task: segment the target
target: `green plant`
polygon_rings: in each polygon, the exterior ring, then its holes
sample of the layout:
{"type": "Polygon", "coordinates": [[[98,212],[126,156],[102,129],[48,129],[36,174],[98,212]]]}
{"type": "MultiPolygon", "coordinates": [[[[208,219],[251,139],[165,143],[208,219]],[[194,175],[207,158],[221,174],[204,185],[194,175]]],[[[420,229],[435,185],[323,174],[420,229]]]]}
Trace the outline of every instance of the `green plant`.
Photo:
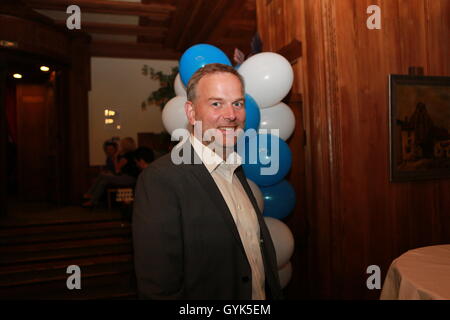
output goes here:
{"type": "Polygon", "coordinates": [[[169,100],[175,96],[174,86],[173,86],[175,78],[178,73],[178,67],[173,67],[171,74],[165,74],[161,71],[156,72],[153,68],[148,66],[149,65],[144,65],[142,69],[142,74],[149,77],[154,80],[159,80],[160,84],[160,88],[152,92],[146,100],[142,102],[141,107],[144,111],[148,105],[155,105],[159,106],[162,110],[165,105],[169,100]]]}

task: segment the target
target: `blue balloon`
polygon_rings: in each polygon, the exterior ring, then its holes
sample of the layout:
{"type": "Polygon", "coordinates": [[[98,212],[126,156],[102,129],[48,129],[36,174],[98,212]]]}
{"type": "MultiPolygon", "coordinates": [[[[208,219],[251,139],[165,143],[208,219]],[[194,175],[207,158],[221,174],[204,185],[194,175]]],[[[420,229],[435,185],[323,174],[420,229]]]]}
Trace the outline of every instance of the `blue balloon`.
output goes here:
{"type": "Polygon", "coordinates": [[[246,94],[245,97],[246,115],[245,130],[251,129],[258,130],[259,127],[261,114],[260,113],[260,109],[255,101],[250,95],[246,94]]]}
{"type": "Polygon", "coordinates": [[[231,62],[224,52],[214,46],[207,44],[198,44],[191,47],[184,52],[180,60],[179,71],[181,79],[186,88],[189,81],[192,76],[199,68],[203,67],[208,64],[214,63],[218,63],[225,64],[231,66],[231,62]]]}
{"type": "Polygon", "coordinates": [[[264,207],[263,216],[270,217],[278,219],[282,219],[288,216],[293,210],[295,206],[296,202],[296,196],[295,191],[291,184],[286,180],[282,180],[281,182],[269,187],[261,187],[260,189],[263,195],[264,201],[264,207]]]}
{"type": "Polygon", "coordinates": [[[287,144],[277,136],[266,134],[257,134],[255,130],[250,129],[239,139],[236,148],[238,153],[242,158],[244,172],[247,178],[253,181],[259,186],[268,186],[273,185],[283,180],[291,168],[292,160],[292,154],[287,144]]]}

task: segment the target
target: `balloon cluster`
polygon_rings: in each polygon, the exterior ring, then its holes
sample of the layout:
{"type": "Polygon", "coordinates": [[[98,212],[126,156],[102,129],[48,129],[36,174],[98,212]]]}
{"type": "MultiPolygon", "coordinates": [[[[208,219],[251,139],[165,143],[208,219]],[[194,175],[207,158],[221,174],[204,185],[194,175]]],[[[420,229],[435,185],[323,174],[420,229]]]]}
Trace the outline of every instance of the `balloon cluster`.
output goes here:
{"type": "MultiPolygon", "coordinates": [[[[238,69],[245,82],[245,93],[246,116],[245,130],[256,130],[257,134],[246,137],[246,141],[241,144],[246,150],[237,150],[242,156],[250,145],[256,145],[257,161],[253,163],[244,162],[243,169],[266,222],[276,250],[280,279],[282,287],[286,286],[292,276],[292,267],[290,260],[294,250],[294,240],[291,231],[280,219],[286,218],[294,209],[296,201],[295,191],[289,182],[285,178],[291,168],[292,154],[286,141],[293,133],[295,126],[295,117],[289,106],[281,102],[291,89],[293,81],[293,71],[291,65],[285,58],[278,54],[270,52],[264,52],[252,56],[241,64],[238,69]],[[278,168],[274,174],[262,174],[262,170],[270,165],[278,168]]],[[[163,125],[170,134],[177,128],[187,128],[188,122],[184,109],[184,105],[187,99],[186,90],[187,83],[193,74],[199,69],[210,63],[221,63],[231,66],[231,62],[221,50],[214,46],[206,44],[198,44],[188,49],[181,57],[179,68],[180,72],[176,77],[174,85],[176,96],[169,101],[164,108],[162,114],[163,125]]]]}

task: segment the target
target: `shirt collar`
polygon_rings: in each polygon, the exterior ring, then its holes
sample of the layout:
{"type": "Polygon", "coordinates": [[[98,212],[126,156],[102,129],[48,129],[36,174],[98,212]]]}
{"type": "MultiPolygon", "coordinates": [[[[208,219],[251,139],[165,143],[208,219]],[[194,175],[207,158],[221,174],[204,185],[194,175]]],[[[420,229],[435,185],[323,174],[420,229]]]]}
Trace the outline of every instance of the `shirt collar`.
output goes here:
{"type": "Polygon", "coordinates": [[[193,135],[191,133],[190,141],[195,151],[209,172],[210,174],[219,167],[219,166],[225,170],[230,171],[232,175],[237,167],[238,168],[242,163],[242,159],[240,155],[234,151],[228,155],[227,159],[225,162],[222,157],[205,145],[193,135]]]}

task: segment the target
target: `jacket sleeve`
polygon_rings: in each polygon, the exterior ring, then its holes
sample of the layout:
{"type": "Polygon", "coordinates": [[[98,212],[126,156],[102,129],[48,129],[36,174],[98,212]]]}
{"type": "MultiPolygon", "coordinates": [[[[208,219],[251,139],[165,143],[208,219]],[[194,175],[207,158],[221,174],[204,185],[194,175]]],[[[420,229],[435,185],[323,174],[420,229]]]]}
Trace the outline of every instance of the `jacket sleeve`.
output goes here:
{"type": "Polygon", "coordinates": [[[156,168],[150,167],[142,172],[137,181],[133,214],[132,226],[135,267],[139,298],[144,299],[183,299],[183,246],[181,220],[181,212],[177,195],[173,183],[156,168]]]}

